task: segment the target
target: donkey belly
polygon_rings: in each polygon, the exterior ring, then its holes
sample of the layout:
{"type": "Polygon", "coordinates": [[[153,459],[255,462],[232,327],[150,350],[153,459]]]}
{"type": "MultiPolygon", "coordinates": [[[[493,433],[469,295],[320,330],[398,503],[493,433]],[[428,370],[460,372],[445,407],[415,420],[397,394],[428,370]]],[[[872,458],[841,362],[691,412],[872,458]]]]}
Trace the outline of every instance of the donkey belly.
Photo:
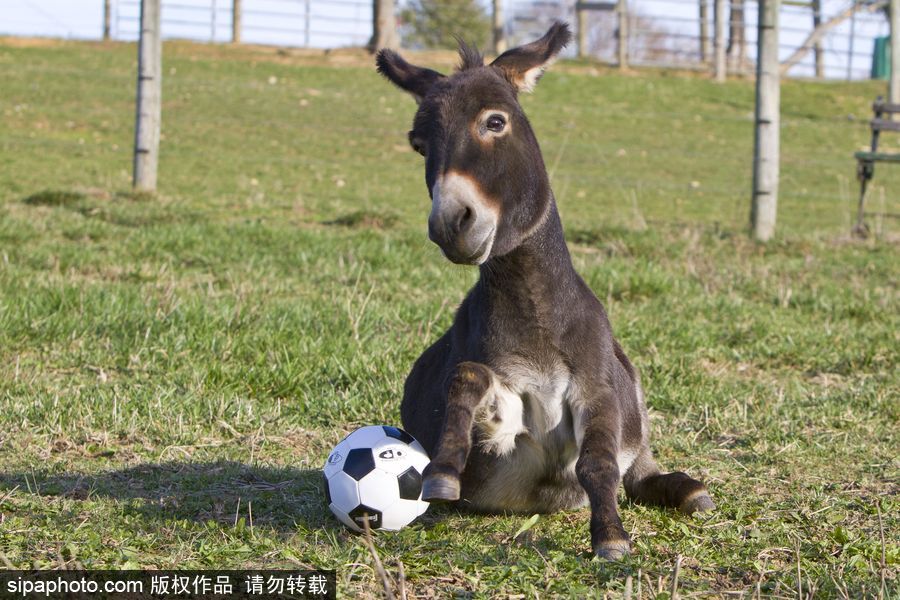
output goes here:
{"type": "Polygon", "coordinates": [[[473,449],[462,477],[461,505],[483,512],[537,512],[542,513],[581,507],[587,504],[587,497],[574,472],[574,460],[565,465],[551,464],[545,449],[535,445],[532,440],[522,441],[511,453],[501,456],[486,452],[480,448],[473,449]]]}
{"type": "MultiPolygon", "coordinates": [[[[587,501],[587,497],[575,474],[578,451],[573,419],[568,404],[569,374],[567,370],[534,371],[519,368],[514,379],[496,378],[491,391],[474,415],[473,448],[462,477],[462,499],[475,509],[486,511],[547,512],[583,506],[587,501]]],[[[508,373],[512,370],[500,368],[508,373]]]]}

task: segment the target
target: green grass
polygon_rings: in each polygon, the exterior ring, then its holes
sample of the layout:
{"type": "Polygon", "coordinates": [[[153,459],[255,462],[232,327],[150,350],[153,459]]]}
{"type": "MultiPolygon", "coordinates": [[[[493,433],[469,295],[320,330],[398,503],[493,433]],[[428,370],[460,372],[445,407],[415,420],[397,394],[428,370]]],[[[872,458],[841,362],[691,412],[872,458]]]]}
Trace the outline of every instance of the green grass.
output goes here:
{"type": "MultiPolygon", "coordinates": [[[[334,567],[343,596],[381,595],[365,541],[339,526],[322,502],[318,471],[333,443],[361,424],[396,423],[404,376],[421,350],[445,328],[476,272],[448,264],[423,235],[428,206],[420,158],[404,142],[415,104],[376,76],[366,58],[287,56],[270,51],[169,44],[165,48],[164,121],[158,196],[130,194],[135,47],[53,42],[27,47],[7,39],[0,51],[0,563],[20,567],[167,568],[334,567]]],[[[524,102],[542,144],[578,269],[607,306],[619,339],[642,373],[652,411],[653,444],[661,464],[704,478],[719,507],[706,521],[621,502],[621,516],[635,543],[635,555],[616,565],[590,560],[587,510],[549,515],[515,538],[528,515],[475,516],[436,506],[415,526],[374,539],[382,560],[395,579],[402,560],[408,589],[416,596],[619,597],[629,576],[645,597],[666,597],[680,556],[679,594],[795,597],[798,588],[825,597],[898,597],[898,420],[898,258],[896,220],[873,216],[874,238],[862,243],[848,238],[856,189],[852,153],[868,141],[869,104],[883,85],[786,82],[783,88],[783,155],[778,239],[762,247],[745,236],[749,197],[753,86],[648,71],[624,75],[561,63],[524,102]]],[[[887,165],[877,169],[871,210],[897,214],[900,172],[887,165]]]]}

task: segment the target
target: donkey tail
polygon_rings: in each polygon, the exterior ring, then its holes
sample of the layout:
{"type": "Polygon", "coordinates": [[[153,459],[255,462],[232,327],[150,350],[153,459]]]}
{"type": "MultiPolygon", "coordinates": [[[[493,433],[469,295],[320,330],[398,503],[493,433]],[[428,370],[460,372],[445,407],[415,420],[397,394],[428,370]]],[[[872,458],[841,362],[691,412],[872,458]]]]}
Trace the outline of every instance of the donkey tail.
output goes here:
{"type": "Polygon", "coordinates": [[[681,472],[661,473],[649,449],[645,447],[635,460],[623,478],[623,482],[627,497],[637,503],[653,505],[677,509],[687,514],[712,510],[715,506],[704,484],[681,472]]]}

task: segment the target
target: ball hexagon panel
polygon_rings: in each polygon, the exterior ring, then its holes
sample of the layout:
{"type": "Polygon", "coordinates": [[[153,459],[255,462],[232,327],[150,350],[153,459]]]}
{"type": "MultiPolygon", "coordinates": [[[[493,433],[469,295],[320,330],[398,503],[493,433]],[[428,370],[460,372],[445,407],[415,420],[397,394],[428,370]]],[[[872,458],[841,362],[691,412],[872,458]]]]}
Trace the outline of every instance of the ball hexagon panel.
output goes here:
{"type": "Polygon", "coordinates": [[[422,490],[422,476],[414,467],[410,467],[397,477],[400,498],[406,500],[419,500],[422,490]]]}
{"type": "Polygon", "coordinates": [[[406,444],[411,444],[416,440],[410,434],[403,430],[392,426],[381,426],[386,436],[400,441],[406,444]]]}
{"type": "Polygon", "coordinates": [[[408,445],[392,438],[385,438],[372,448],[372,453],[377,467],[393,474],[398,475],[410,466],[412,460],[417,453],[408,445]]]}
{"type": "Polygon", "coordinates": [[[349,512],[349,517],[352,521],[355,528],[359,531],[364,531],[364,522],[368,520],[370,529],[381,529],[383,524],[382,513],[374,508],[361,504],[349,512]]]}
{"type": "Polygon", "coordinates": [[[397,476],[379,469],[375,469],[358,482],[358,486],[360,501],[366,505],[381,511],[388,511],[393,504],[399,500],[399,489],[397,476]]]}
{"type": "Polygon", "coordinates": [[[343,465],[342,471],[359,481],[376,469],[373,453],[370,448],[356,448],[348,452],[343,465]]]}
{"type": "Polygon", "coordinates": [[[430,462],[430,458],[419,443],[415,442],[409,446],[415,451],[410,454],[410,462],[421,474],[430,462]]]}
{"type": "Polygon", "coordinates": [[[427,504],[417,501],[399,499],[389,510],[382,513],[382,517],[381,528],[385,530],[394,531],[400,530],[421,514],[427,509],[427,504]],[[424,508],[421,506],[425,504],[424,508]]]}
{"type": "Polygon", "coordinates": [[[326,478],[329,478],[341,470],[345,461],[347,452],[341,444],[338,444],[331,452],[326,460],[323,470],[326,478]]]}
{"type": "Polygon", "coordinates": [[[361,503],[359,494],[358,483],[351,477],[343,472],[338,472],[328,479],[328,483],[330,487],[331,505],[335,506],[347,514],[361,503]]]}
{"type": "Polygon", "coordinates": [[[382,426],[367,426],[358,429],[350,434],[339,443],[348,449],[363,448],[370,448],[386,437],[382,426]]]}

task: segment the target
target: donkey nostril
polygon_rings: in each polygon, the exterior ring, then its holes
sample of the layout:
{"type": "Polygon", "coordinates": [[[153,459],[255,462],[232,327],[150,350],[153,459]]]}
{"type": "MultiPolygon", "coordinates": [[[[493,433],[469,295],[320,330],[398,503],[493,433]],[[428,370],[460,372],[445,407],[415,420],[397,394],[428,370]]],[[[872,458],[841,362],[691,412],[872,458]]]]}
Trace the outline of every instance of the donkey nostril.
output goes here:
{"type": "Polygon", "coordinates": [[[470,206],[465,206],[463,211],[460,214],[458,223],[460,232],[470,226],[473,220],[474,215],[473,211],[470,206]]]}

